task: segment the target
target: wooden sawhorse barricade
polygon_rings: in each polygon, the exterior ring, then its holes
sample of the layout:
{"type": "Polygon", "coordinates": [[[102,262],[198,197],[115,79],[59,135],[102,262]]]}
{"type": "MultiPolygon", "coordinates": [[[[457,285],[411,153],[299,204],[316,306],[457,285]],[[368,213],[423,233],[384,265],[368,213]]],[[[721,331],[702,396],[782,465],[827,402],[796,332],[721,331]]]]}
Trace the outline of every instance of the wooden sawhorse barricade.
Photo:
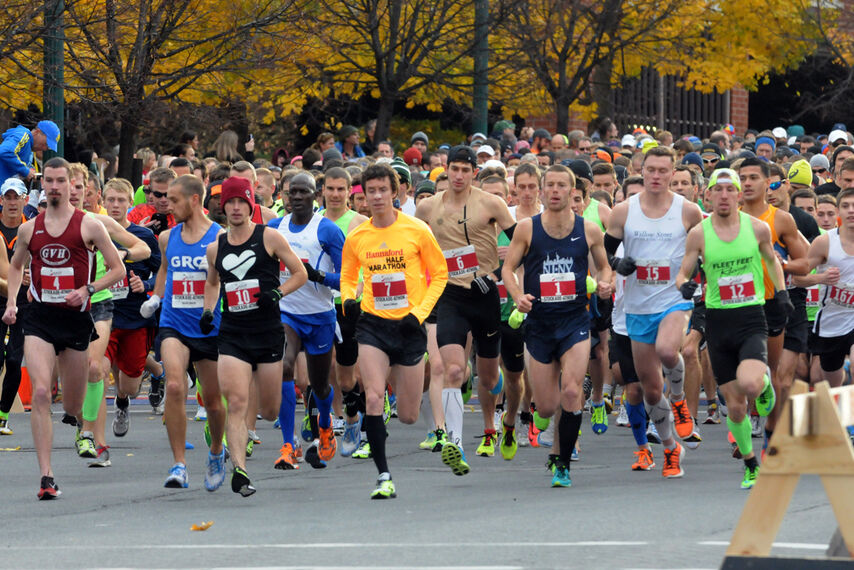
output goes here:
{"type": "Polygon", "coordinates": [[[830,389],[828,382],[820,382],[810,394],[805,383],[797,381],[790,398],[786,403],[768,446],[758,479],[747,500],[742,515],[734,532],[721,570],[732,570],[745,568],[781,570],[791,568],[854,568],[854,486],[854,453],[846,427],[854,423],[854,386],[830,389]],[[837,521],[844,548],[836,556],[847,554],[848,558],[767,558],[802,473],[819,475],[837,521]]]}

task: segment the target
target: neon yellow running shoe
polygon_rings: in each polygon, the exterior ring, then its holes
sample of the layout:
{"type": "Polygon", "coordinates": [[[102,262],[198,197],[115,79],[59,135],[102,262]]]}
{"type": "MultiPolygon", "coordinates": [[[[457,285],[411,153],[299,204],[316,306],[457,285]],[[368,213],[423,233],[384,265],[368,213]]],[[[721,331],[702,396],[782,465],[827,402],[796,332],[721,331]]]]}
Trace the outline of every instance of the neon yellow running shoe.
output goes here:
{"type": "Polygon", "coordinates": [[[494,430],[488,431],[483,434],[481,443],[476,450],[476,455],[484,457],[491,457],[494,455],[496,438],[497,439],[496,433],[494,430]]]}

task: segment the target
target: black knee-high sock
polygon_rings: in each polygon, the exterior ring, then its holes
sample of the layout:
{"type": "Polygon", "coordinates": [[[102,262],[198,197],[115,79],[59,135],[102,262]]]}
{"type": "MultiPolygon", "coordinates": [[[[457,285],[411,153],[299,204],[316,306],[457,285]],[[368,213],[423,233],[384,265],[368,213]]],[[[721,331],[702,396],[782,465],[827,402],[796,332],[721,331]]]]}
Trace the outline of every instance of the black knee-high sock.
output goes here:
{"type": "Polygon", "coordinates": [[[364,422],[364,426],[367,434],[367,438],[370,445],[373,459],[379,473],[389,472],[386,456],[386,450],[385,446],[386,436],[386,429],[381,415],[366,415],[364,422]]]}
{"type": "Polygon", "coordinates": [[[558,424],[560,453],[561,461],[569,468],[571,455],[578,437],[578,433],[581,425],[582,417],[581,412],[569,412],[562,410],[558,424]]]}

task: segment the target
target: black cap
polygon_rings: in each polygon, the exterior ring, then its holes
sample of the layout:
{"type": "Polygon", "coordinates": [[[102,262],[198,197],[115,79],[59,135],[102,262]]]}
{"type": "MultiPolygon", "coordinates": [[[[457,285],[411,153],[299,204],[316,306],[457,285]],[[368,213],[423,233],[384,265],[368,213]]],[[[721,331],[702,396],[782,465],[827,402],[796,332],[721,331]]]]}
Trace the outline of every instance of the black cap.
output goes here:
{"type": "Polygon", "coordinates": [[[708,142],[702,145],[700,153],[702,155],[708,153],[713,153],[719,157],[723,159],[723,154],[719,146],[715,143],[708,142]]]}
{"type": "Polygon", "coordinates": [[[578,178],[584,178],[591,182],[593,181],[593,176],[591,166],[586,161],[579,159],[566,159],[561,162],[561,164],[568,167],[574,174],[578,178]]]}
{"type": "Polygon", "coordinates": [[[548,130],[547,130],[543,128],[539,128],[534,131],[534,132],[532,136],[534,138],[544,138],[551,139],[551,135],[548,130]]]}
{"type": "Polygon", "coordinates": [[[473,169],[477,169],[477,160],[475,152],[471,147],[464,145],[457,145],[449,150],[448,155],[447,163],[450,164],[454,162],[464,162],[470,164],[473,169]]]}

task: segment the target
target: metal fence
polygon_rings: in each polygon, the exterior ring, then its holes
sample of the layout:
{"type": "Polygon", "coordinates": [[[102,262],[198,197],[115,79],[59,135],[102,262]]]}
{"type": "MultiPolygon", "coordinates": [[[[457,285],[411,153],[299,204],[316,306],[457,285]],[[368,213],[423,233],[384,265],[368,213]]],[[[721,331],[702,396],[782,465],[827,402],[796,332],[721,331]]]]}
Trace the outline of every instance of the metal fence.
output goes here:
{"type": "Polygon", "coordinates": [[[676,136],[689,133],[703,138],[730,121],[729,91],[722,93],[715,91],[708,94],[678,87],[678,77],[668,76],[662,77],[655,71],[646,67],[639,77],[626,80],[621,87],[611,89],[612,107],[614,111],[614,120],[620,132],[630,132],[634,127],[641,126],[648,129],[668,130],[676,136]]]}

